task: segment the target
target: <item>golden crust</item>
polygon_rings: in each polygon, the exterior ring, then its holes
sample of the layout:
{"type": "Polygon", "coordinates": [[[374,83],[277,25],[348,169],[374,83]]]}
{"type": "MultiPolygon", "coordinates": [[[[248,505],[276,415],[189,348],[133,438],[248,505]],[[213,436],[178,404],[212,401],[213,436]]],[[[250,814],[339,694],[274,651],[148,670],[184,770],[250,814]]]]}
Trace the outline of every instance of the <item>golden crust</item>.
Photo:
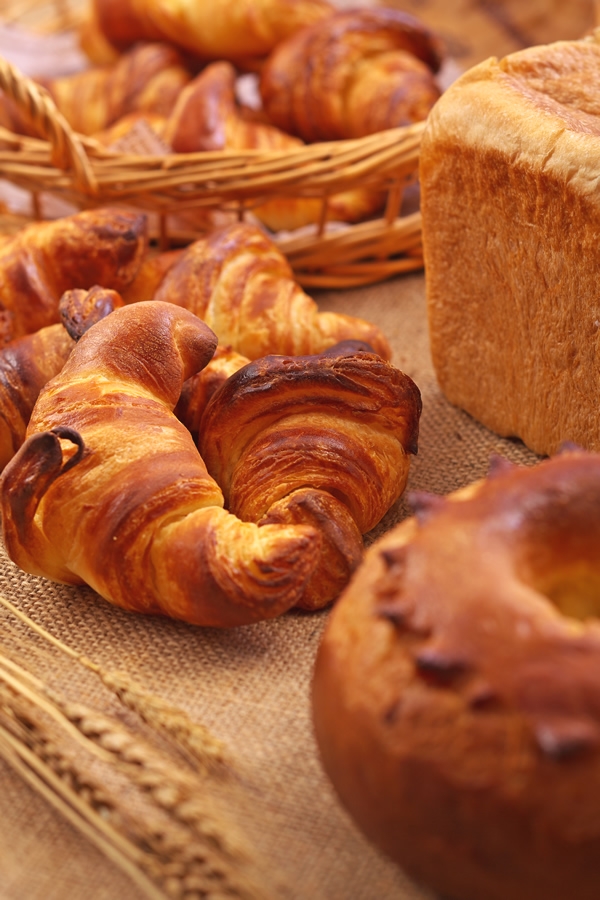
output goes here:
{"type": "Polygon", "coordinates": [[[123,303],[117,292],[95,288],[90,291],[69,291],[61,298],[60,305],[62,323],[48,326],[32,334],[16,339],[0,349],[0,471],[4,467],[25,440],[27,426],[38,395],[47,382],[61,371],[74,346],[74,342],[86,329],[123,303]]]}
{"type": "Polygon", "coordinates": [[[597,186],[600,175],[600,103],[595,87],[600,77],[600,45],[598,38],[531,48],[501,60],[491,59],[471,69],[449,88],[430,114],[421,149],[420,173],[427,297],[433,361],[441,388],[449,399],[502,436],[518,436],[539,455],[553,453],[566,439],[591,449],[599,449],[597,335],[599,321],[594,274],[600,264],[600,209],[597,186]]]}
{"type": "Polygon", "coordinates": [[[182,89],[190,79],[190,74],[177,50],[167,44],[153,43],[137,46],[110,63],[58,78],[40,79],[40,83],[49,91],[57,107],[75,131],[89,135],[102,131],[124,116],[136,111],[159,115],[168,115],[182,89]]]}
{"type": "MultiPolygon", "coordinates": [[[[260,119],[249,117],[237,101],[235,93],[236,70],[229,62],[221,61],[209,65],[183,89],[161,132],[163,140],[176,152],[189,152],[246,149],[259,149],[267,151],[292,151],[303,146],[302,141],[260,119]]],[[[253,215],[273,231],[290,230],[319,221],[323,205],[319,198],[281,197],[260,204],[252,208],[253,215]]],[[[328,200],[327,220],[357,222],[375,212],[383,203],[383,193],[358,189],[334,195],[328,200]]]]}
{"type": "Polygon", "coordinates": [[[175,409],[175,414],[190,432],[197,443],[201,420],[207,405],[212,396],[224,383],[229,377],[249,362],[247,358],[228,347],[218,345],[214,356],[204,369],[184,382],[181,394],[175,409]]]}
{"type": "Polygon", "coordinates": [[[53,221],[33,223],[12,237],[4,239],[0,245],[0,344],[59,322],[59,301],[64,292],[71,289],[88,289],[98,284],[119,291],[134,278],[147,247],[147,221],[145,215],[112,208],[100,208],[79,213],[53,221]]]}
{"type": "Polygon", "coordinates": [[[211,359],[217,340],[208,327],[191,313],[173,305],[148,301],[121,308],[92,327],[79,341],[60,374],[45,387],[36,403],[24,445],[3,472],[1,487],[4,541],[10,556],[22,569],[64,582],[86,583],[108,600],[129,610],[174,616],[196,624],[223,626],[243,624],[279,614],[295,604],[318,559],[319,534],[303,525],[258,525],[243,523],[224,510],[221,490],[209,475],[188,431],[172,413],[183,383],[211,359]]]}
{"type": "Polygon", "coordinates": [[[362,557],[362,535],[374,527],[406,488],[411,453],[416,452],[421,400],[418,389],[410,378],[365,347],[351,342],[333,347],[321,355],[296,357],[269,356],[248,364],[230,376],[212,396],[200,421],[198,443],[208,469],[223,490],[227,507],[243,520],[257,522],[303,522],[313,525],[323,536],[321,563],[302,599],[302,605],[314,609],[335,599],[362,557]]]}
{"type": "Polygon", "coordinates": [[[317,660],[313,688],[314,724],[324,766],[345,805],[368,836],[411,874],[443,894],[474,900],[561,900],[569,896],[590,900],[599,894],[600,821],[597,814],[600,767],[600,662],[599,589],[600,456],[573,451],[529,468],[496,465],[487,481],[450,497],[416,496],[417,514],[373,545],[330,617],[317,660]]]}
{"type": "Polygon", "coordinates": [[[266,112],[275,125],[310,142],[359,137],[424,119],[441,93],[433,75],[440,66],[442,51],[439,42],[417,19],[396,9],[376,7],[339,11],[322,21],[297,33],[277,47],[266,62],[261,74],[260,90],[266,112]]]}
{"type": "Polygon", "coordinates": [[[317,354],[343,340],[360,340],[370,344],[378,355],[389,359],[391,352],[389,344],[379,328],[359,318],[319,311],[317,305],[297,284],[287,259],[261,229],[243,222],[215,231],[191,244],[167,273],[154,298],[187,307],[205,321],[216,333],[221,344],[230,346],[239,353],[252,360],[273,353],[289,355],[317,354]]]}
{"type": "Polygon", "coordinates": [[[141,40],[166,40],[205,60],[227,59],[232,61],[265,56],[276,44],[300,28],[330,14],[332,7],[326,0],[219,0],[199,2],[192,0],[100,0],[94,0],[95,17],[101,31],[110,42],[121,49],[141,40]]]}

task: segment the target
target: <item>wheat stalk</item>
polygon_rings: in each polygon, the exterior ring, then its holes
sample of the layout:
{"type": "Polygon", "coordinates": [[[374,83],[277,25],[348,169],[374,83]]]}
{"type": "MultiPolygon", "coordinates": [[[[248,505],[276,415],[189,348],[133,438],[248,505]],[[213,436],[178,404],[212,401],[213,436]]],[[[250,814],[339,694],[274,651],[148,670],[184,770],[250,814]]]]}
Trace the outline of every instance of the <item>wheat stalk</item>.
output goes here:
{"type": "MultiPolygon", "coordinates": [[[[273,896],[273,889],[261,880],[256,860],[223,806],[223,798],[215,795],[211,766],[186,766],[116,718],[80,702],[73,702],[34,674],[19,656],[17,631],[8,624],[11,647],[0,643],[0,753],[14,769],[130,877],[147,896],[182,898],[237,898],[243,900],[273,896]]],[[[0,596],[0,603],[47,641],[96,674],[131,709],[136,710],[151,725],[154,718],[188,752],[196,732],[189,717],[134,685],[131,691],[127,675],[103,672],[95,663],[67,648],[0,596]]],[[[200,728],[200,759],[205,760],[206,731],[200,728]]]]}
{"type": "Polygon", "coordinates": [[[0,594],[0,604],[48,643],[98,676],[104,685],[110,690],[130,709],[139,715],[148,725],[161,732],[204,769],[214,773],[224,770],[229,765],[224,744],[203,725],[192,720],[185,711],[144,690],[127,673],[105,670],[86,656],[75,651],[36,623],[4,597],[0,594]]]}

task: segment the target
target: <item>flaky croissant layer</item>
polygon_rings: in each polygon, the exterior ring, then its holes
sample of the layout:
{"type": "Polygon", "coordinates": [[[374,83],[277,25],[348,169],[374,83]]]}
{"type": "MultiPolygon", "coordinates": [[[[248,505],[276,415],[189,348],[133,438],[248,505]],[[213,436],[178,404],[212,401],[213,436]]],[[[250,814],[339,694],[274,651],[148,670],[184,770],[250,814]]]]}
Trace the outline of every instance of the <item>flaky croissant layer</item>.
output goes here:
{"type": "Polygon", "coordinates": [[[93,0],[94,19],[103,36],[120,49],[142,40],[167,40],[203,59],[220,59],[239,60],[266,55],[277,43],[303,26],[319,20],[328,15],[333,8],[327,0],[201,0],[93,0]]]}
{"type": "Polygon", "coordinates": [[[290,264],[275,244],[260,228],[242,222],[212,232],[190,245],[167,272],[155,293],[154,298],[189,308],[210,326],[218,336],[219,342],[254,360],[269,354],[302,355],[319,353],[343,340],[360,340],[370,344],[376,353],[387,359],[392,355],[389,343],[378,327],[360,318],[329,312],[320,312],[315,301],[305,293],[295,280],[290,264]]]}
{"type": "Polygon", "coordinates": [[[110,602],[131,610],[169,615],[198,625],[236,626],[276,615],[295,605],[317,561],[321,539],[315,529],[302,525],[258,525],[244,523],[223,509],[222,491],[208,473],[189,432],[172,413],[184,381],[208,363],[216,347],[216,337],[207,326],[189,311],[153,300],[124,307],[96,324],[79,340],[61,373],[46,386],[34,409],[25,444],[3,472],[0,492],[4,540],[10,557],[24,570],[67,583],[87,583],[110,602]]]}
{"type": "Polygon", "coordinates": [[[96,285],[120,291],[134,279],[147,248],[147,218],[144,214],[109,207],[84,211],[52,221],[34,222],[15,235],[0,239],[0,345],[59,321],[59,301],[65,291],[73,289],[89,289],[96,285]]]}

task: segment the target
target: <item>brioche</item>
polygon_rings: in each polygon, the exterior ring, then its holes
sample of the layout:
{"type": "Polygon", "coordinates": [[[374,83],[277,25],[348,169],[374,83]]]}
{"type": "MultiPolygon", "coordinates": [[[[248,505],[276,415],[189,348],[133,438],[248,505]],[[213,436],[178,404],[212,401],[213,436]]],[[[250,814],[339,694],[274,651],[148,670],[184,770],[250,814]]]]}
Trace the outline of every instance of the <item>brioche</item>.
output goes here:
{"type": "Polygon", "coordinates": [[[65,291],[78,288],[87,289],[99,284],[106,288],[119,291],[133,279],[147,248],[147,220],[144,214],[109,208],[101,208],[82,212],[56,220],[33,223],[13,236],[5,236],[0,242],[0,345],[59,321],[59,300],[65,291]]]}
{"type": "Polygon", "coordinates": [[[526,468],[495,459],[489,478],[445,498],[419,493],[412,498],[417,513],[373,544],[329,618],[317,656],[312,690],[315,733],[325,769],[345,806],[368,837],[406,871],[441,896],[473,900],[595,900],[600,894],[600,816],[600,625],[599,620],[600,456],[575,450],[526,468]]]}
{"type": "Polygon", "coordinates": [[[595,276],[600,260],[600,203],[597,190],[600,168],[600,99],[595,87],[600,77],[600,40],[598,35],[584,40],[533,47],[500,60],[490,59],[473,68],[452,85],[432,111],[422,142],[420,168],[426,286],[432,357],[439,384],[446,397],[499,435],[520,437],[537,454],[552,454],[565,440],[600,450],[598,343],[599,314],[595,276]]]}
{"type": "Polygon", "coordinates": [[[270,119],[276,126],[309,142],[359,137],[424,119],[441,93],[433,75],[438,71],[442,56],[441,44],[417,19],[394,8],[374,8],[342,9],[314,26],[305,28],[279,45],[268,58],[261,72],[260,91],[264,107],[270,119]]]}
{"type": "Polygon", "coordinates": [[[193,0],[93,0],[92,18],[101,34],[115,47],[123,49],[141,40],[166,40],[204,60],[223,59],[237,61],[265,56],[279,42],[305,25],[319,20],[330,14],[333,7],[327,0],[206,0],[200,3],[193,0]]]}
{"type": "Polygon", "coordinates": [[[25,440],[27,426],[38,395],[46,383],[60,372],[73,348],[75,340],[97,321],[119,306],[124,304],[118,293],[97,287],[89,291],[78,290],[66,292],[59,304],[61,324],[50,325],[34,333],[17,339],[0,348],[0,471],[4,467],[25,440]]]}
{"type": "Polygon", "coordinates": [[[245,624],[278,615],[294,605],[319,558],[320,535],[305,525],[258,525],[242,522],[224,509],[222,492],[207,472],[190,434],[172,413],[183,383],[209,361],[217,345],[213,332],[190,312],[172,305],[149,300],[118,309],[94,325],[81,337],[59,375],[42,390],[32,414],[25,443],[5,468],[0,485],[4,543],[12,560],[26,571],[71,584],[86,583],[108,601],[132,611],[163,614],[195,624],[224,627],[245,624]]]}
{"type": "Polygon", "coordinates": [[[206,322],[218,336],[219,343],[226,345],[252,360],[270,354],[299,355],[316,354],[342,340],[360,340],[370,344],[377,354],[387,359],[392,354],[388,343],[378,327],[361,319],[339,314],[318,311],[317,305],[296,282],[287,259],[260,228],[244,223],[238,223],[229,227],[216,230],[191,244],[168,271],[154,295],[154,299],[185,306],[206,322]]]}
{"type": "Polygon", "coordinates": [[[245,521],[262,523],[308,523],[323,534],[321,560],[297,605],[307,609],[318,609],[335,599],[362,558],[362,535],[373,528],[403,492],[409,472],[410,454],[416,452],[421,402],[420,392],[413,381],[362,343],[344,342],[313,356],[269,356],[243,366],[214,391],[199,422],[198,446],[208,469],[223,491],[227,508],[245,521]]]}

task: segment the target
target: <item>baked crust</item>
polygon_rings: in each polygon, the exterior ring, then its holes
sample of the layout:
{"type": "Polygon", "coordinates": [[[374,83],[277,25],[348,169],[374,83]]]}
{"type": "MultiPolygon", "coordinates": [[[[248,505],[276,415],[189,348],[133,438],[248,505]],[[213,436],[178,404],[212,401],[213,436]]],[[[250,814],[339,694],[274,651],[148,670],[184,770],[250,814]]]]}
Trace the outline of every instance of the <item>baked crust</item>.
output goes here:
{"type": "Polygon", "coordinates": [[[368,836],[407,871],[443,894],[465,900],[591,900],[599,895],[600,673],[600,564],[597,549],[600,538],[600,456],[574,450],[527,469],[496,462],[488,479],[446,498],[414,495],[416,514],[373,544],[330,616],[316,662],[313,689],[315,731],[324,767],[348,810],[368,836]]]}
{"type": "Polygon", "coordinates": [[[531,48],[499,60],[493,58],[473,68],[452,85],[433,108],[423,139],[420,169],[426,285],[432,356],[439,383],[448,399],[502,436],[518,436],[538,454],[551,454],[567,439],[596,450],[600,447],[600,430],[598,426],[600,309],[596,280],[600,259],[600,204],[597,187],[600,173],[600,100],[596,87],[600,78],[600,42],[597,37],[531,48]]]}
{"type": "Polygon", "coordinates": [[[203,60],[226,59],[239,61],[264,56],[280,41],[300,28],[329,15],[333,7],[325,0],[217,0],[212,2],[192,0],[94,0],[94,17],[101,34],[120,50],[140,40],[164,40],[186,49],[203,60]]]}
{"type": "Polygon", "coordinates": [[[343,340],[359,340],[370,344],[376,353],[387,359],[391,356],[390,345],[380,329],[375,325],[357,317],[331,312],[320,312],[316,303],[296,282],[289,262],[274,242],[258,227],[241,222],[214,231],[190,244],[168,271],[154,295],[155,299],[176,304],[189,309],[209,325],[217,335],[220,343],[253,360],[269,354],[302,355],[319,353],[343,340]]]}
{"type": "Polygon", "coordinates": [[[307,356],[268,356],[245,365],[227,379],[208,402],[199,427],[199,449],[209,471],[223,491],[227,508],[243,520],[264,524],[303,523],[316,529],[323,536],[320,560],[298,605],[310,609],[320,608],[335,600],[363,556],[363,535],[374,527],[405,490],[412,452],[416,454],[421,403],[421,394],[411,378],[377,355],[366,345],[348,341],[334,346],[322,354],[307,356]]]}
{"type": "Polygon", "coordinates": [[[416,18],[391,7],[366,7],[358,9],[339,10],[325,19],[294,34],[274,49],[261,71],[260,90],[264,107],[272,122],[280,128],[309,142],[359,137],[424,119],[441,93],[433,75],[439,70],[443,53],[440,41],[416,18]]]}
{"type": "Polygon", "coordinates": [[[172,414],[184,381],[209,363],[216,347],[216,336],[191,312],[167,303],[144,301],[117,309],[83,334],[59,375],[44,387],[33,410],[25,442],[3,472],[0,493],[4,542],[11,559],[24,570],[64,583],[87,584],[112,603],[137,612],[160,613],[195,624],[225,627],[249,623],[281,614],[295,604],[318,560],[320,537],[306,525],[258,525],[242,522],[224,509],[222,491],[208,473],[189,432],[172,414]]]}

